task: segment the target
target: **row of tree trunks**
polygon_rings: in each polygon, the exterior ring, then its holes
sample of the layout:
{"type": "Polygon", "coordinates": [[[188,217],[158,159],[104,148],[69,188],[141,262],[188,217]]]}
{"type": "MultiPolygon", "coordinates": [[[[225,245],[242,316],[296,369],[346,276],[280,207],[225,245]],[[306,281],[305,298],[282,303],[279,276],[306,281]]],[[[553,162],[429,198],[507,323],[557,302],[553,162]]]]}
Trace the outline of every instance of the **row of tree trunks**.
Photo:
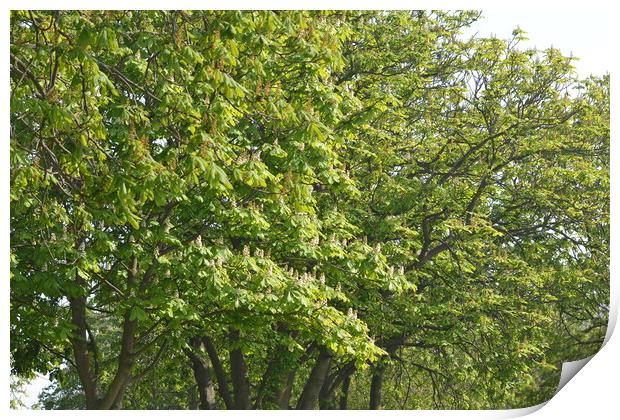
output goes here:
{"type": "MultiPolygon", "coordinates": [[[[193,339],[191,345],[197,350],[193,352],[189,351],[186,352],[190,360],[200,395],[200,408],[205,409],[217,408],[214,395],[215,391],[212,379],[211,369],[213,369],[217,382],[217,390],[227,409],[250,409],[250,385],[244,356],[242,351],[239,347],[240,335],[239,331],[233,331],[228,336],[232,349],[229,353],[230,367],[230,377],[232,384],[232,395],[228,385],[228,375],[223,368],[216,349],[211,339],[207,336],[193,339]],[[200,358],[197,353],[201,343],[208,355],[210,363],[200,358]]],[[[263,380],[257,390],[257,396],[253,408],[276,408],[285,409],[289,408],[289,403],[294,382],[296,370],[287,369],[282,363],[286,357],[287,348],[281,348],[276,352],[265,372],[263,380]]],[[[299,362],[303,362],[307,359],[303,358],[299,362]]]]}
{"type": "MultiPolygon", "coordinates": [[[[192,347],[198,349],[201,343],[208,343],[211,364],[194,352],[188,351],[199,392],[201,409],[217,409],[214,387],[210,371],[213,365],[218,365],[221,378],[219,386],[220,395],[229,409],[250,409],[250,388],[247,376],[247,368],[242,351],[238,348],[239,332],[234,330],[229,336],[234,346],[230,353],[231,375],[233,385],[234,401],[231,399],[225,375],[212,343],[206,336],[201,339],[197,337],[192,340],[192,347]]],[[[321,349],[296,405],[296,409],[315,409],[318,402],[320,409],[348,409],[348,397],[352,377],[355,371],[354,363],[350,363],[330,373],[330,365],[333,358],[326,349],[321,349]],[[339,398],[336,402],[336,391],[340,385],[341,391],[339,398]]],[[[273,408],[288,409],[297,369],[274,372],[281,357],[274,356],[266,370],[264,379],[265,383],[275,380],[269,389],[263,389],[264,398],[257,397],[253,408],[273,408]]],[[[371,380],[369,409],[382,409],[382,387],[386,368],[385,361],[381,361],[374,368],[371,380]]]]}
{"type": "MultiPolygon", "coordinates": [[[[252,407],[250,403],[250,387],[246,362],[240,345],[240,331],[234,330],[228,336],[231,347],[229,354],[230,366],[230,376],[232,384],[232,397],[228,389],[227,375],[222,366],[214,345],[208,337],[193,338],[190,345],[196,350],[186,352],[191,362],[199,393],[201,409],[216,409],[215,392],[211,372],[212,368],[218,381],[218,392],[228,409],[273,408],[286,409],[290,408],[290,401],[297,371],[286,367],[285,361],[291,354],[281,345],[271,358],[256,392],[256,398],[252,407]],[[201,343],[209,356],[210,363],[198,355],[201,343]]],[[[325,348],[320,348],[312,369],[306,381],[295,408],[302,409],[329,408],[329,409],[340,408],[346,409],[351,378],[356,368],[351,362],[335,370],[330,374],[330,367],[333,357],[325,348]],[[336,391],[342,383],[342,391],[339,401],[336,401],[336,391]]],[[[307,354],[296,360],[297,365],[302,364],[311,356],[310,347],[307,354]]]]}

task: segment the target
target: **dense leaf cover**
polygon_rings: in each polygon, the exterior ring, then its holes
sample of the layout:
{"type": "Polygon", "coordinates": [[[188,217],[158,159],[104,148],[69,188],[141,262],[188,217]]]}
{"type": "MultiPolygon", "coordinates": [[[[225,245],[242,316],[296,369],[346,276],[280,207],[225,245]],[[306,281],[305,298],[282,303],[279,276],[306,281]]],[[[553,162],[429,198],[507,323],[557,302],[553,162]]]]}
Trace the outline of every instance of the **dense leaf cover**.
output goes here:
{"type": "Polygon", "coordinates": [[[497,408],[529,406],[549,399],[557,385],[560,363],[594,354],[602,342],[607,324],[609,231],[609,76],[578,80],[568,59],[553,49],[538,51],[518,47],[525,34],[517,29],[510,40],[462,37],[459,31],[479,17],[475,12],[357,12],[13,11],[11,17],[11,348],[13,373],[27,377],[35,372],[50,373],[54,383],[40,397],[45,408],[300,408],[497,408]]]}

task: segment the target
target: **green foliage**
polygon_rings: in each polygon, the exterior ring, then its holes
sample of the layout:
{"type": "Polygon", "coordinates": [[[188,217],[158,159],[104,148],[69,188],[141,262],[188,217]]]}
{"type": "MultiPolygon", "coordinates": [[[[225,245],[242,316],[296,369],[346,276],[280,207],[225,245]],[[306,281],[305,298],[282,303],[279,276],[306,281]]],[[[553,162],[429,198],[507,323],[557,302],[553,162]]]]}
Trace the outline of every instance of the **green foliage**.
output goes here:
{"type": "Polygon", "coordinates": [[[199,382],[201,362],[212,385],[220,369],[228,384],[217,378],[214,406],[244,408],[335,407],[336,397],[347,396],[349,408],[368,408],[368,396],[382,382],[384,408],[504,408],[537,404],[553,395],[561,362],[589,356],[599,348],[607,325],[609,233],[609,76],[578,81],[568,59],[555,50],[521,50],[522,31],[516,29],[511,40],[476,38],[460,41],[459,30],[477,18],[477,13],[412,12],[66,11],[13,11],[11,17],[11,347],[14,374],[52,373],[55,384],[41,396],[44,408],[197,408],[207,403],[199,382]],[[325,361],[320,383],[312,379],[325,361]]]}

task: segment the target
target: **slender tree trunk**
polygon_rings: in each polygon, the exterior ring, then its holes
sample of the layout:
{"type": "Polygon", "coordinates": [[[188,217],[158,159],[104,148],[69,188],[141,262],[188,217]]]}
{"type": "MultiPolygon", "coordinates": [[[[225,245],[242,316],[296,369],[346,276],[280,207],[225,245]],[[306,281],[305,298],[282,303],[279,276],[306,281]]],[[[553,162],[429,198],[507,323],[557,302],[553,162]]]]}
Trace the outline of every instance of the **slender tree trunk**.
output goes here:
{"type": "Polygon", "coordinates": [[[85,395],[87,409],[93,409],[97,408],[98,401],[97,392],[97,384],[91,372],[90,359],[87,340],[87,329],[85,308],[86,302],[86,297],[78,297],[70,299],[71,318],[74,325],[74,331],[71,340],[76,367],[77,372],[85,395]]]}
{"type": "Polygon", "coordinates": [[[117,396],[111,407],[111,409],[117,410],[123,409],[124,392],[128,384],[128,381],[123,384],[123,385],[121,389],[117,394],[117,396]]]}
{"type": "Polygon", "coordinates": [[[193,387],[188,390],[188,409],[191,410],[198,410],[199,408],[199,398],[197,394],[198,394],[197,387],[193,387]]]}
{"type": "Polygon", "coordinates": [[[353,374],[354,370],[351,370],[345,374],[345,377],[343,378],[342,387],[342,391],[339,402],[339,409],[344,410],[348,409],[347,408],[348,402],[348,396],[352,374],[353,374]]]}
{"type": "Polygon", "coordinates": [[[384,374],[385,370],[385,366],[382,364],[375,369],[372,376],[370,392],[370,401],[369,408],[372,410],[377,410],[382,408],[381,403],[381,396],[384,374]]]}
{"type": "Polygon", "coordinates": [[[99,409],[111,409],[114,402],[121,398],[130,377],[130,371],[133,364],[134,358],[135,331],[137,327],[137,321],[130,319],[130,310],[128,310],[125,315],[121,349],[118,359],[118,365],[116,373],[110,385],[106,394],[99,404],[99,409]]]}
{"type": "Polygon", "coordinates": [[[234,396],[234,409],[250,409],[250,395],[249,381],[247,375],[247,368],[242,351],[238,348],[240,336],[239,330],[236,330],[230,333],[230,338],[233,348],[230,352],[231,375],[232,379],[234,396]]]}
{"type": "Polygon", "coordinates": [[[327,375],[326,379],[321,389],[319,396],[319,405],[320,409],[335,409],[337,405],[336,397],[335,397],[337,389],[345,378],[352,373],[355,368],[354,364],[350,362],[338,369],[334,371],[331,375],[327,375]]]}
{"type": "Polygon", "coordinates": [[[200,401],[199,405],[200,409],[207,410],[217,409],[215,398],[215,393],[209,371],[209,366],[199,357],[193,354],[192,361],[192,367],[194,375],[198,388],[200,401]]]}
{"type": "Polygon", "coordinates": [[[319,393],[319,409],[334,409],[335,405],[333,389],[334,384],[339,381],[339,376],[340,372],[334,372],[330,375],[329,368],[324,381],[319,393]]]}
{"type": "MultiPolygon", "coordinates": [[[[281,399],[286,398],[285,404],[284,408],[288,408],[289,398],[286,397],[287,388],[289,397],[292,384],[288,386],[289,379],[294,382],[296,367],[303,358],[299,358],[289,350],[288,345],[280,343],[274,349],[264,373],[257,391],[257,397],[253,408],[282,408],[281,399]]],[[[283,324],[278,324],[275,333],[279,335],[287,336],[292,338],[296,337],[296,332],[290,333],[283,324]]]]}
{"type": "Polygon", "coordinates": [[[311,357],[312,351],[315,345],[313,342],[307,349],[306,353],[300,358],[296,361],[295,366],[291,369],[287,371],[285,382],[283,387],[276,393],[275,399],[279,408],[284,410],[290,408],[290,401],[295,380],[297,373],[297,367],[303,364],[311,357]]]}
{"type": "MultiPolygon", "coordinates": [[[[130,371],[134,361],[134,354],[135,336],[139,321],[131,319],[131,307],[124,314],[123,330],[121,344],[121,348],[118,359],[118,364],[116,373],[105,395],[99,404],[99,409],[108,409],[112,408],[113,404],[120,399],[130,378],[130,371]]],[[[135,285],[138,271],[138,262],[136,256],[132,257],[131,266],[128,271],[128,289],[132,289],[135,285]]]]}
{"type": "Polygon", "coordinates": [[[285,386],[289,370],[287,367],[287,356],[290,356],[287,346],[281,345],[277,345],[269,361],[257,390],[257,396],[253,408],[274,408],[278,407],[278,400],[285,386]]]}
{"type": "MultiPolygon", "coordinates": [[[[188,349],[186,352],[192,364],[192,369],[198,388],[200,400],[200,409],[207,410],[212,409],[216,409],[215,393],[211,376],[209,362],[195,352],[188,349]]],[[[200,347],[201,342],[199,337],[194,337],[191,341],[191,346],[198,351],[200,347]]]]}
{"type": "Polygon", "coordinates": [[[297,371],[294,369],[288,373],[285,386],[279,394],[277,399],[279,408],[282,409],[289,409],[290,400],[294,384],[297,371]]]}
{"type": "Polygon", "coordinates": [[[234,403],[229,389],[227,376],[223,368],[215,347],[213,343],[209,337],[203,335],[202,340],[214,370],[218,385],[218,391],[227,409],[234,409],[234,403]]]}
{"type": "Polygon", "coordinates": [[[297,404],[297,409],[314,409],[318,400],[320,391],[326,377],[332,356],[330,356],[326,349],[322,348],[319,353],[315,365],[312,370],[307,381],[297,404]]]}

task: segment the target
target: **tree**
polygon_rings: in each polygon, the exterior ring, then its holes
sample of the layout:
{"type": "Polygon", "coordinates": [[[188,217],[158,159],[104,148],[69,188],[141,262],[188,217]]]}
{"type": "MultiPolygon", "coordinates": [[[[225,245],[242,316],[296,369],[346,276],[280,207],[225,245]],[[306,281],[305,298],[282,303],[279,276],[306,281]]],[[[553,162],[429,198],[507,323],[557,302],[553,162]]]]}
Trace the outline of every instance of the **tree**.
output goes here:
{"type": "Polygon", "coordinates": [[[559,51],[521,50],[519,30],[511,40],[458,38],[459,31],[479,16],[472,12],[189,12],[15,11],[11,17],[11,346],[14,373],[52,372],[57,384],[42,397],[47,408],[346,408],[515,407],[537,403],[552,395],[559,362],[596,352],[605,333],[608,289],[609,105],[608,77],[579,81],[559,51]]]}

